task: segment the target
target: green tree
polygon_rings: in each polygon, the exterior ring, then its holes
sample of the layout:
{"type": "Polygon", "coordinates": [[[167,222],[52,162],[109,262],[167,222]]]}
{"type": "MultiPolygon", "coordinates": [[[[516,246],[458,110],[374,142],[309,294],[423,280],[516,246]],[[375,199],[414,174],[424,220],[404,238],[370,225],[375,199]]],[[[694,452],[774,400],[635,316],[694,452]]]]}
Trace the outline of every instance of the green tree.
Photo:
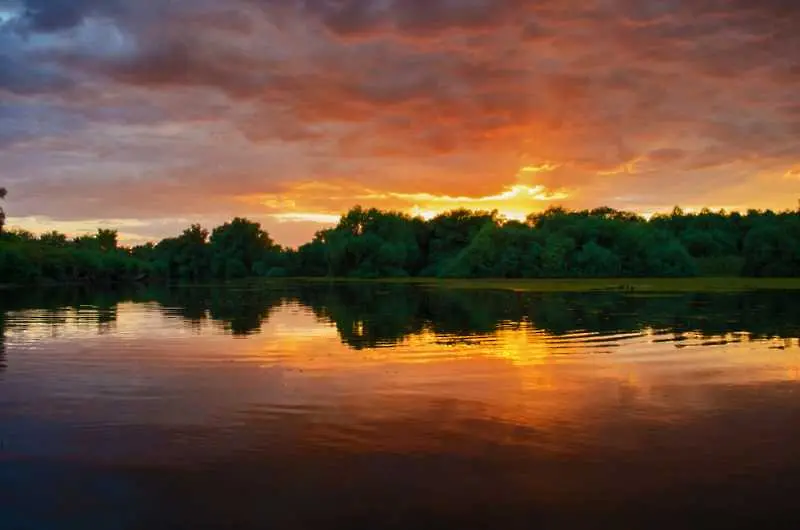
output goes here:
{"type": "Polygon", "coordinates": [[[558,233],[547,236],[542,254],[542,274],[547,277],[557,277],[569,275],[571,270],[570,256],[577,246],[574,238],[558,233]]]}
{"type": "Polygon", "coordinates": [[[274,243],[267,232],[262,229],[260,224],[243,218],[235,218],[234,220],[214,229],[211,235],[210,244],[212,256],[211,268],[214,275],[218,277],[229,278],[241,278],[251,275],[256,275],[260,271],[268,270],[272,264],[280,262],[280,247],[274,243]]]}
{"type": "Polygon", "coordinates": [[[789,231],[778,226],[773,226],[764,224],[755,228],[748,233],[744,243],[745,274],[755,276],[796,276],[800,274],[800,241],[789,231]]]}
{"type": "MultiPolygon", "coordinates": [[[[365,210],[360,207],[355,207],[342,217],[339,223],[334,229],[319,233],[316,244],[321,243],[325,245],[329,273],[333,275],[347,275],[360,277],[405,276],[416,274],[424,264],[424,256],[420,246],[420,238],[423,234],[424,222],[401,213],[374,209],[365,210]]],[[[315,248],[312,246],[305,249],[306,255],[315,248]]]]}
{"type": "Polygon", "coordinates": [[[291,275],[377,277],[404,276],[492,277],[691,276],[700,273],[733,275],[800,276],[800,213],[751,210],[744,214],[705,210],[688,214],[679,209],[646,220],[636,214],[605,207],[578,211],[554,208],[528,216],[526,222],[508,221],[493,212],[449,211],[427,221],[398,212],[355,207],[343,215],[336,227],[318,232],[312,241],[295,250],[278,247],[258,223],[239,218],[214,229],[211,235],[199,225],[192,225],[179,236],[129,249],[119,246],[116,231],[102,229],[70,241],[56,231],[36,237],[23,230],[5,231],[0,238],[0,278],[7,282],[68,281],[117,282],[147,277],[200,281],[210,278],[239,278],[249,276],[281,277],[291,275]]]}
{"type": "MultiPolygon", "coordinates": [[[[6,219],[6,215],[2,207],[0,207],[0,235],[2,235],[5,224],[6,219]]],[[[0,200],[4,200],[7,195],[7,191],[5,187],[0,187],[0,200]]]]}
{"type": "Polygon", "coordinates": [[[81,249],[88,250],[99,250],[100,246],[98,241],[96,235],[92,235],[84,234],[85,235],[78,236],[74,238],[72,243],[74,247],[81,249]]]}
{"type": "Polygon", "coordinates": [[[102,252],[111,252],[117,249],[118,243],[118,231],[110,229],[98,229],[95,237],[96,239],[97,245],[102,252]]]}
{"type": "Polygon", "coordinates": [[[429,232],[427,247],[428,253],[427,265],[423,271],[423,275],[430,276],[439,276],[453,270],[450,261],[457,258],[459,253],[469,245],[473,239],[486,224],[498,224],[497,212],[474,212],[464,209],[458,209],[438,215],[428,222],[429,232]]]}
{"type": "Polygon", "coordinates": [[[574,261],[576,276],[593,277],[610,277],[619,276],[621,272],[621,265],[619,257],[610,250],[593,241],[590,241],[584,245],[576,255],[574,261]]]}
{"type": "Polygon", "coordinates": [[[209,232],[198,224],[194,224],[185,230],[180,236],[163,240],[153,249],[152,254],[161,273],[171,278],[193,281],[198,281],[208,278],[211,272],[211,250],[208,244],[209,232]]]}
{"type": "Polygon", "coordinates": [[[44,233],[39,236],[39,240],[42,244],[53,247],[63,248],[68,245],[68,240],[67,235],[54,231],[44,233]]]}

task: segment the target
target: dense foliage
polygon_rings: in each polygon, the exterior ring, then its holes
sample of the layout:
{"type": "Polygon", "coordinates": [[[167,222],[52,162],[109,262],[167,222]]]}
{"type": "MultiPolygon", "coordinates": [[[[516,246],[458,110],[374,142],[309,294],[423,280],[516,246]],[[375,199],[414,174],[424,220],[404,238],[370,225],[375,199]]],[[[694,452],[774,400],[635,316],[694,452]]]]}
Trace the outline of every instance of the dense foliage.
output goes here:
{"type": "Polygon", "coordinates": [[[83,236],[69,241],[66,236],[55,232],[43,234],[37,238],[33,234],[23,231],[7,231],[0,235],[0,283],[13,283],[24,284],[44,282],[63,283],[112,283],[137,280],[147,278],[151,269],[150,264],[132,256],[130,250],[117,247],[117,231],[100,229],[94,236],[83,236]]]}
{"type": "Polygon", "coordinates": [[[292,261],[294,274],[304,276],[322,275],[364,277],[410,276],[519,278],[729,275],[772,276],[800,276],[800,214],[796,212],[777,213],[751,210],[745,214],[704,211],[690,215],[677,208],[667,215],[657,215],[647,220],[635,214],[606,208],[578,211],[554,208],[529,216],[525,222],[503,220],[496,212],[451,211],[426,221],[399,213],[357,208],[347,213],[335,228],[319,232],[312,242],[301,247],[292,261]]]}
{"type": "MultiPolygon", "coordinates": [[[[2,234],[5,223],[6,217],[5,213],[2,207],[0,207],[0,234],[2,234]]],[[[0,187],[0,200],[4,199],[7,195],[7,191],[4,187],[0,187]]]]}
{"type": "Polygon", "coordinates": [[[0,232],[0,283],[71,282],[118,282],[145,278],[194,282],[251,277],[324,276],[369,278],[388,277],[479,277],[508,278],[682,276],[707,275],[800,276],[800,212],[749,211],[745,214],[704,211],[696,214],[686,213],[677,208],[667,215],[657,215],[648,220],[637,215],[608,208],[579,211],[554,208],[529,216],[525,222],[505,220],[495,212],[451,211],[426,220],[395,212],[356,207],[343,216],[336,227],[318,232],[312,241],[296,250],[278,247],[258,223],[239,218],[209,231],[195,224],[179,236],[132,248],[119,248],[116,231],[99,229],[95,235],[70,239],[56,232],[36,236],[23,231],[0,232]]]}
{"type": "Polygon", "coordinates": [[[155,246],[150,245],[133,248],[132,254],[147,261],[152,264],[154,273],[164,278],[198,281],[213,279],[235,279],[256,276],[286,275],[286,271],[282,267],[286,259],[286,254],[261,228],[260,224],[239,217],[217,228],[210,233],[199,225],[193,225],[177,237],[163,240],[155,246]]]}

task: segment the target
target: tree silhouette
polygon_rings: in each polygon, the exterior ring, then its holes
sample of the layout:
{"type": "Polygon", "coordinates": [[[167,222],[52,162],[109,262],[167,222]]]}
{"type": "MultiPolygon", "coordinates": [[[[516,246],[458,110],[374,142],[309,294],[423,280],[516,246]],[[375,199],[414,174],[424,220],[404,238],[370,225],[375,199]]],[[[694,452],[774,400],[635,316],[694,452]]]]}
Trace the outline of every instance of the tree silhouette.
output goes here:
{"type": "Polygon", "coordinates": [[[101,251],[106,252],[111,252],[117,249],[118,241],[118,234],[117,230],[107,229],[98,229],[96,236],[97,243],[101,251]]]}
{"type": "Polygon", "coordinates": [[[69,282],[82,281],[114,282],[147,279],[199,282],[214,279],[226,280],[253,277],[318,276],[369,278],[400,277],[505,278],[679,277],[703,276],[800,276],[800,211],[749,211],[745,213],[703,210],[693,214],[678,209],[646,219],[636,214],[607,208],[573,211],[558,207],[528,216],[524,222],[506,220],[496,212],[454,210],[427,220],[398,212],[357,207],[343,215],[336,227],[318,232],[312,241],[295,250],[279,247],[258,222],[239,217],[210,231],[195,223],[179,236],[132,248],[118,245],[116,230],[105,229],[70,240],[55,231],[38,237],[23,230],[6,231],[0,239],[0,278],[5,283],[69,282]]]}
{"type": "Polygon", "coordinates": [[[243,218],[235,218],[234,220],[214,229],[209,240],[212,253],[212,269],[215,276],[231,279],[257,275],[268,270],[272,266],[281,250],[279,246],[274,243],[267,232],[262,229],[260,224],[243,218]]]}
{"type": "MultiPolygon", "coordinates": [[[[0,207],[0,236],[3,232],[3,230],[5,223],[6,215],[2,207],[0,207]]],[[[0,199],[5,199],[7,195],[7,191],[5,187],[0,187],[0,199]]]]}

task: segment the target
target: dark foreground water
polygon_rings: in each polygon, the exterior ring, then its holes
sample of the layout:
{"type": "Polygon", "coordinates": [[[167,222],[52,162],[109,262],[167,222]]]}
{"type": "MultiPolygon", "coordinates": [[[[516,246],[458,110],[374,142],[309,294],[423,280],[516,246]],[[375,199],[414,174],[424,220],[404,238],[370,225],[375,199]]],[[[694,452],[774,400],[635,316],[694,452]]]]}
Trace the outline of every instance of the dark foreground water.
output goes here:
{"type": "Polygon", "coordinates": [[[800,293],[633,295],[607,293],[547,295],[437,290],[396,286],[317,286],[287,284],[267,289],[204,289],[100,293],[68,291],[0,293],[0,529],[185,529],[650,528],[800,528],[800,293]]]}

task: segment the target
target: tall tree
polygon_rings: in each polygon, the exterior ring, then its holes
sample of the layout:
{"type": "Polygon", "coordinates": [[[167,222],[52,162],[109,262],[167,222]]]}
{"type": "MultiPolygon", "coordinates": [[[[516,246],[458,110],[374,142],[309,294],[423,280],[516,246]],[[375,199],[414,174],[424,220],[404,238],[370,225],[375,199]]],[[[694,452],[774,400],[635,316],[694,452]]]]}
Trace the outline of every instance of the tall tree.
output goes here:
{"type": "Polygon", "coordinates": [[[98,229],[96,237],[97,243],[101,251],[106,252],[110,252],[116,250],[118,245],[118,231],[111,229],[98,229]]]}
{"type": "Polygon", "coordinates": [[[227,278],[241,278],[251,275],[257,275],[259,271],[264,270],[270,266],[280,252],[280,247],[274,243],[267,232],[263,230],[260,224],[243,218],[235,218],[234,220],[214,229],[210,238],[210,244],[212,255],[212,270],[215,276],[227,278]]]}
{"type": "MultiPolygon", "coordinates": [[[[6,217],[5,213],[2,207],[0,207],[0,234],[2,234],[5,223],[6,217]]],[[[0,199],[5,199],[7,195],[7,191],[5,187],[0,187],[0,199]]]]}

